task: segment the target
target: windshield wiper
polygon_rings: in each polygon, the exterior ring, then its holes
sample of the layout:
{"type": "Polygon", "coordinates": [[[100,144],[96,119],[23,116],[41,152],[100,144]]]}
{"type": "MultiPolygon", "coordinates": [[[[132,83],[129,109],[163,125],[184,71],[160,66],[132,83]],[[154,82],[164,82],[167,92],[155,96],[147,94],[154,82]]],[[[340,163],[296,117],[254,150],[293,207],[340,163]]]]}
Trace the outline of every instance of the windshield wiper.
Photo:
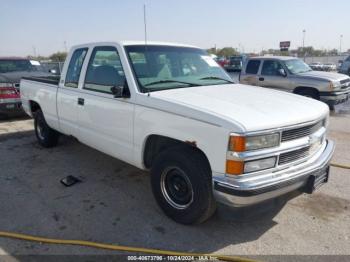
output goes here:
{"type": "Polygon", "coordinates": [[[235,82],[226,79],[214,76],[207,76],[209,77],[205,77],[198,79],[201,80],[220,80],[225,81],[230,83],[234,83],[235,82]]]}
{"type": "Polygon", "coordinates": [[[173,80],[168,79],[170,80],[162,80],[156,81],[143,85],[145,87],[158,84],[167,83],[178,83],[185,84],[191,87],[194,86],[200,86],[197,84],[181,81],[173,80]]]}

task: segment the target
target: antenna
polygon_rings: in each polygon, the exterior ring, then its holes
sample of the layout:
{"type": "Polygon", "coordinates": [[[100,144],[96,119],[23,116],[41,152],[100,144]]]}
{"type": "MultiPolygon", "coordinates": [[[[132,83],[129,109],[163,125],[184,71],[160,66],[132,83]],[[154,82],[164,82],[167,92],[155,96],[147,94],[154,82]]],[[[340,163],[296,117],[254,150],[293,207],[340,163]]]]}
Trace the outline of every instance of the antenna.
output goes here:
{"type": "MultiPolygon", "coordinates": [[[[145,47],[145,55],[147,52],[147,27],[146,12],[146,5],[145,3],[143,7],[144,19],[144,31],[145,47]]],[[[147,95],[149,98],[150,94],[149,89],[147,87],[147,95]]],[[[148,68],[147,66],[147,70],[149,70],[148,68]]]]}
{"type": "Polygon", "coordinates": [[[144,9],[143,7],[144,15],[144,31],[145,45],[147,45],[147,28],[146,13],[146,4],[144,4],[144,9]]]}

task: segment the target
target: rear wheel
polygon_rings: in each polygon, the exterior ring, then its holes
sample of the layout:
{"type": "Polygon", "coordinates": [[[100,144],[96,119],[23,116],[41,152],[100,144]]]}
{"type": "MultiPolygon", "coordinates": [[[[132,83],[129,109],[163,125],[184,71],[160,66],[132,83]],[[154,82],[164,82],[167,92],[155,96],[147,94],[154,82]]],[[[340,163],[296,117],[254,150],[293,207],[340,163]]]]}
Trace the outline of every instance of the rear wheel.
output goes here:
{"type": "Polygon", "coordinates": [[[57,145],[59,137],[59,133],[53,129],[48,126],[41,110],[37,110],[34,114],[34,123],[35,133],[38,141],[41,146],[49,148],[49,147],[53,147],[57,145]]]}
{"type": "Polygon", "coordinates": [[[216,205],[212,190],[212,185],[211,172],[205,158],[198,152],[193,149],[184,147],[172,148],[160,153],[157,157],[151,169],[151,182],[153,193],[157,202],[166,215],[179,223],[186,224],[192,224],[204,222],[215,212],[216,205]]]}

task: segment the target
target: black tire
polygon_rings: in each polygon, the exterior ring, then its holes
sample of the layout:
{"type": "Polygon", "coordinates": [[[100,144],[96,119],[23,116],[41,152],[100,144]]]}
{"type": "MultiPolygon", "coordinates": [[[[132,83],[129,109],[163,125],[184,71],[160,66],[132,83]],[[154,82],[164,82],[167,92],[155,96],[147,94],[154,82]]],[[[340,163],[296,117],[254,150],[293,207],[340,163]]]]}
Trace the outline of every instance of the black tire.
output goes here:
{"type": "Polygon", "coordinates": [[[335,110],[335,106],[333,105],[328,104],[329,109],[330,111],[334,111],[335,110]]]}
{"type": "Polygon", "coordinates": [[[48,148],[56,146],[58,142],[59,137],[59,133],[53,129],[49,127],[45,120],[44,116],[41,110],[37,110],[34,114],[34,123],[35,133],[38,141],[41,146],[48,148]]]}
{"type": "Polygon", "coordinates": [[[207,159],[194,149],[185,147],[174,147],[160,153],[156,158],[151,170],[151,183],[154,196],[157,202],[166,215],[178,223],[187,224],[194,224],[201,223],[210,218],[215,211],[216,207],[216,202],[213,195],[211,172],[207,159]],[[188,194],[189,190],[192,193],[188,194]]]}
{"type": "Polygon", "coordinates": [[[303,89],[296,92],[296,93],[300,95],[312,98],[318,100],[320,100],[319,94],[317,90],[309,89],[303,89]]]}

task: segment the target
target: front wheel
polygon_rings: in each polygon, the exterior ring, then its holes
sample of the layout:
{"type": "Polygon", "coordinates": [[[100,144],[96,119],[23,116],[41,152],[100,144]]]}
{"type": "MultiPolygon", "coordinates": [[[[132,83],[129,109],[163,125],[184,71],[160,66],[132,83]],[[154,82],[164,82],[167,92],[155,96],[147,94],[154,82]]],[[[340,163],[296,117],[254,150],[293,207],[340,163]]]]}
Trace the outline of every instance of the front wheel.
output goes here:
{"type": "Polygon", "coordinates": [[[47,148],[56,146],[58,142],[59,137],[59,133],[53,129],[49,127],[47,123],[41,110],[38,110],[38,111],[34,113],[34,123],[35,133],[38,141],[40,145],[47,148]]]}
{"type": "Polygon", "coordinates": [[[318,100],[320,100],[319,93],[318,94],[317,90],[309,89],[303,89],[301,90],[296,92],[297,94],[307,97],[312,98],[318,100]]]}
{"type": "Polygon", "coordinates": [[[157,202],[166,215],[179,223],[186,224],[192,224],[204,222],[213,214],[216,208],[216,204],[212,190],[212,181],[210,168],[206,161],[205,157],[193,149],[184,147],[178,147],[169,149],[159,154],[154,163],[151,170],[151,182],[153,193],[157,202]]]}

